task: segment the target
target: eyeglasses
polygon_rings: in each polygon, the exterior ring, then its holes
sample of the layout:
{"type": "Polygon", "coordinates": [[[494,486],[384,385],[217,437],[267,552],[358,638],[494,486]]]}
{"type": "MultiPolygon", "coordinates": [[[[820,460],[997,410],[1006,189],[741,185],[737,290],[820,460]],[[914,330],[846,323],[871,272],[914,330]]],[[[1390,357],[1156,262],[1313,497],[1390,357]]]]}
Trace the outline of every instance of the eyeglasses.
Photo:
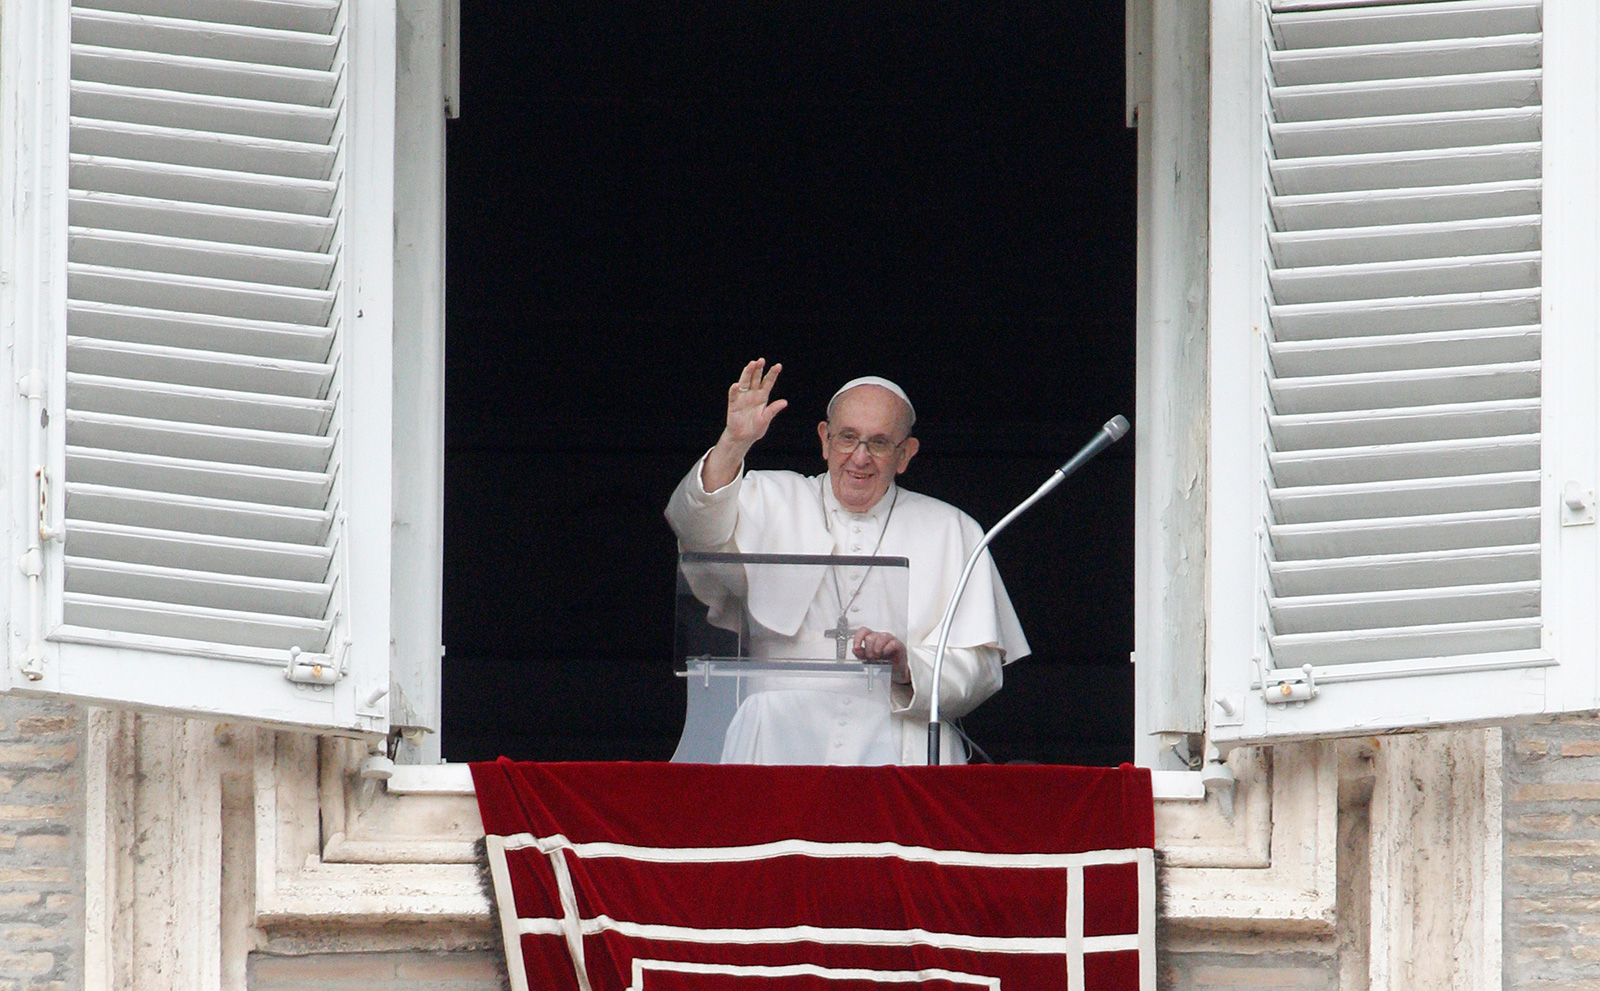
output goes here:
{"type": "Polygon", "coordinates": [[[829,433],[830,448],[837,454],[849,455],[855,452],[858,447],[865,445],[869,454],[874,458],[882,460],[887,458],[895,452],[904,444],[905,440],[895,442],[886,437],[878,436],[863,439],[855,431],[845,430],[838,433],[829,433]]]}

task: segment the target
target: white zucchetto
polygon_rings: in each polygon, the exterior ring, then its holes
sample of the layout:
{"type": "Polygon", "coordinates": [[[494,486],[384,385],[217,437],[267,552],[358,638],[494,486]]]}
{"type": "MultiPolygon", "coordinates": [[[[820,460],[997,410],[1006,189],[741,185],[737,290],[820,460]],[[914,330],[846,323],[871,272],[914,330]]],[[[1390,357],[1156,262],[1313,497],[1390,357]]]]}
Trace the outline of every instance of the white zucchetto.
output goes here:
{"type": "Polygon", "coordinates": [[[862,376],[849,381],[837,390],[830,399],[827,406],[827,416],[831,419],[836,402],[844,393],[859,386],[874,385],[886,389],[905,402],[909,412],[909,425],[914,427],[916,416],[914,407],[905,391],[897,384],[887,379],[877,376],[862,376]]]}

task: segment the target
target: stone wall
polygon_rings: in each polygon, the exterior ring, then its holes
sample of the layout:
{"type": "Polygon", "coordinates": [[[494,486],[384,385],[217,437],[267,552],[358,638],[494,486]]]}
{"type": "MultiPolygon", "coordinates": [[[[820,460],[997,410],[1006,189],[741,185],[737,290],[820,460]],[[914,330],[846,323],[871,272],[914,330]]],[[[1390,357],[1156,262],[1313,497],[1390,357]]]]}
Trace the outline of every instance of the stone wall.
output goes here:
{"type": "Polygon", "coordinates": [[[83,986],[84,898],[83,840],[84,804],[83,745],[85,710],[62,703],[0,696],[0,991],[73,990],[83,986]]]}
{"type": "Polygon", "coordinates": [[[1600,989],[1600,720],[1576,718],[1553,723],[1512,727],[1505,731],[1504,765],[1505,839],[1504,882],[1504,991],[1542,989],[1600,989]]]}
{"type": "Polygon", "coordinates": [[[499,954],[491,951],[468,951],[436,953],[414,951],[408,952],[337,953],[282,956],[260,953],[250,954],[248,972],[248,991],[501,991],[507,984],[499,954]]]}

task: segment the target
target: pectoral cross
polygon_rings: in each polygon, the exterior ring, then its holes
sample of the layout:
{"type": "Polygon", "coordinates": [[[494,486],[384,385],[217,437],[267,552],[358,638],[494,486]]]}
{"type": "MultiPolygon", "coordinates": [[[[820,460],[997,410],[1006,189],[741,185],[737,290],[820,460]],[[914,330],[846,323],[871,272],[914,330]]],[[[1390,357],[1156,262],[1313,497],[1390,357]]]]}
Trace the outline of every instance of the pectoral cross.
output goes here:
{"type": "Polygon", "coordinates": [[[842,660],[846,659],[846,645],[853,639],[854,631],[848,625],[847,616],[841,615],[835,628],[824,630],[824,635],[833,638],[836,643],[836,660],[842,660]]]}

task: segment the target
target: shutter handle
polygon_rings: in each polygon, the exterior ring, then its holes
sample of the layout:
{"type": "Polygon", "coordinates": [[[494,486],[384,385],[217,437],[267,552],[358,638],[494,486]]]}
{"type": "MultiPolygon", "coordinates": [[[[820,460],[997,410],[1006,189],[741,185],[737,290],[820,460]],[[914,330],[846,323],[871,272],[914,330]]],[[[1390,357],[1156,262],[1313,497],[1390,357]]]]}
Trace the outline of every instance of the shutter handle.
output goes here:
{"type": "Polygon", "coordinates": [[[1594,496],[1593,490],[1585,490],[1576,480],[1570,480],[1565,483],[1562,493],[1561,520],[1562,526],[1589,525],[1595,523],[1594,496]]]}

